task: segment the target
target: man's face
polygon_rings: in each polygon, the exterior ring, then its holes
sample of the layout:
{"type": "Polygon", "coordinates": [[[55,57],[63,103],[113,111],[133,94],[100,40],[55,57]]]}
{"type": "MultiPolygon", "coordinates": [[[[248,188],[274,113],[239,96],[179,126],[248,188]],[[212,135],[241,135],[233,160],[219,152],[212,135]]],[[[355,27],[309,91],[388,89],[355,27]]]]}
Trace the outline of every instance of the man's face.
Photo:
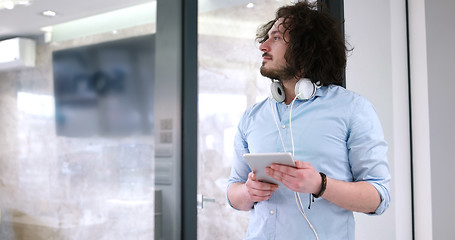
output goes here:
{"type": "Polygon", "coordinates": [[[281,24],[284,19],[280,18],[275,23],[269,31],[268,34],[268,39],[259,46],[259,48],[263,53],[263,60],[262,65],[260,69],[261,74],[272,79],[275,79],[283,81],[291,78],[294,76],[294,72],[289,66],[287,62],[284,57],[288,46],[288,44],[284,39],[289,40],[289,35],[287,31],[283,36],[285,29],[281,24]]]}

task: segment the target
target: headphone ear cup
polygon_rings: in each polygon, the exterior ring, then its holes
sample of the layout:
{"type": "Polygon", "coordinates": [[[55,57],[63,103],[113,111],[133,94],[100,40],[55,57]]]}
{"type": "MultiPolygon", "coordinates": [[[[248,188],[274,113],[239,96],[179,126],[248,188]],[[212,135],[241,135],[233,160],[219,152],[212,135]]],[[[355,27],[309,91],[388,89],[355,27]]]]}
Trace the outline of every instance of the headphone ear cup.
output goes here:
{"type": "Polygon", "coordinates": [[[300,79],[296,84],[295,89],[295,93],[297,97],[297,99],[302,100],[307,100],[313,97],[316,91],[316,85],[308,79],[304,78],[302,79],[300,79]]]}
{"type": "Polygon", "coordinates": [[[275,100],[276,101],[280,103],[284,101],[285,99],[285,93],[283,88],[281,84],[282,83],[276,82],[272,82],[270,87],[272,95],[275,100]]]}

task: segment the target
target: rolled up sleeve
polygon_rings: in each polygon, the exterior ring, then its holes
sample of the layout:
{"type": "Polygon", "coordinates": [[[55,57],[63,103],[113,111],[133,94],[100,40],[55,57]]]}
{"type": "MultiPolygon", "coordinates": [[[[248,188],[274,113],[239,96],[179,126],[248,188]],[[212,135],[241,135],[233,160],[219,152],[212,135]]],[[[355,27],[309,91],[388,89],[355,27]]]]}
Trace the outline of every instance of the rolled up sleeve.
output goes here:
{"type": "Polygon", "coordinates": [[[381,202],[375,212],[370,214],[379,215],[385,212],[389,205],[390,201],[390,192],[389,185],[391,177],[387,157],[387,151],[388,147],[384,137],[382,128],[373,105],[365,99],[361,98],[352,114],[349,137],[347,143],[350,163],[354,181],[364,181],[368,182],[374,186],[378,192],[381,198],[381,202]]]}
{"type": "Polygon", "coordinates": [[[228,197],[227,193],[230,186],[234,183],[240,182],[245,183],[248,177],[248,175],[251,170],[246,162],[243,158],[243,154],[244,154],[249,152],[247,143],[245,140],[244,135],[242,130],[242,121],[240,121],[237,133],[236,134],[234,142],[234,150],[235,148],[234,158],[232,162],[232,166],[226,190],[226,201],[231,207],[235,209],[232,205],[228,197]]]}

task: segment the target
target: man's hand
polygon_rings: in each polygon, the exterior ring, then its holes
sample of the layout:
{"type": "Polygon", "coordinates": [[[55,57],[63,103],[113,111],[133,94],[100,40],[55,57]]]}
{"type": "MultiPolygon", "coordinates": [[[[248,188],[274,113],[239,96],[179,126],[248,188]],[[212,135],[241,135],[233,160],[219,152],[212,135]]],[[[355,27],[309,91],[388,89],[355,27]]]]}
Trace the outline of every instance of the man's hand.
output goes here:
{"type": "Polygon", "coordinates": [[[245,184],[249,197],[252,202],[257,202],[264,201],[270,199],[271,195],[278,189],[278,185],[269,183],[261,182],[256,179],[256,175],[252,172],[250,172],[248,176],[248,178],[245,184]]]}
{"type": "Polygon", "coordinates": [[[244,183],[240,182],[234,183],[230,186],[227,193],[229,200],[234,208],[241,210],[248,211],[252,209],[255,202],[265,201],[269,199],[274,192],[278,189],[278,185],[257,181],[255,174],[252,172],[250,172],[247,181],[244,183]]]}
{"type": "MultiPolygon", "coordinates": [[[[327,177],[327,184],[326,189],[322,197],[327,200],[341,207],[351,211],[370,213],[375,212],[381,201],[380,195],[374,186],[366,181],[350,182],[340,181],[327,177]]],[[[293,191],[303,193],[311,193],[318,194],[321,188],[322,180],[320,175],[309,162],[296,161],[295,163],[296,167],[273,164],[269,167],[266,168],[266,174],[281,182],[287,187],[293,191]]]]}
{"type": "Polygon", "coordinates": [[[286,165],[273,164],[269,167],[266,168],[266,174],[281,182],[292,191],[303,193],[311,193],[318,194],[320,190],[322,182],[322,179],[320,175],[310,163],[297,160],[295,162],[296,167],[284,166],[286,165]]]}

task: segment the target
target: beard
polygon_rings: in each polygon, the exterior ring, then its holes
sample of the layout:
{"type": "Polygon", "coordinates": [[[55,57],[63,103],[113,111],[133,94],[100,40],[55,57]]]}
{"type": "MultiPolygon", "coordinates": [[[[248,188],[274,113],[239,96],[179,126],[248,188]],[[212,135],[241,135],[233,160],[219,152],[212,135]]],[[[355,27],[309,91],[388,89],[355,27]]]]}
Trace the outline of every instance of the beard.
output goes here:
{"type": "Polygon", "coordinates": [[[281,80],[280,81],[292,78],[295,76],[295,70],[288,65],[287,66],[277,69],[267,69],[263,67],[265,66],[261,66],[260,71],[261,75],[262,75],[271,79],[277,80],[281,80]]]}

